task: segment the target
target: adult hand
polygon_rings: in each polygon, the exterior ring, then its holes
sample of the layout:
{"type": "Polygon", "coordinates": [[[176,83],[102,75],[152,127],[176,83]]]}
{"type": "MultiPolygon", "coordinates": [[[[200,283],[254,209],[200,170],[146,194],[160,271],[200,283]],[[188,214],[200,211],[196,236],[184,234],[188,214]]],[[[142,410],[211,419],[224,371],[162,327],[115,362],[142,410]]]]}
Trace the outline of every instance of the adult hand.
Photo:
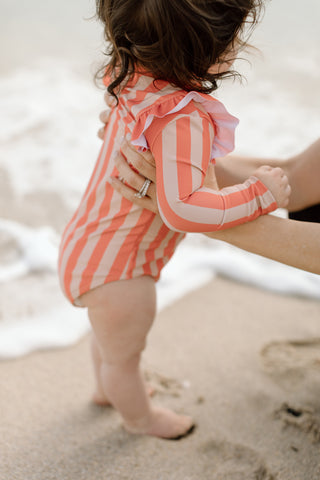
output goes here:
{"type": "Polygon", "coordinates": [[[109,121],[109,119],[112,109],[116,104],[116,101],[114,97],[113,97],[106,91],[104,95],[104,99],[106,104],[107,104],[108,108],[100,113],[99,118],[103,125],[98,131],[98,136],[102,141],[104,138],[105,130],[107,125],[109,121]]]}
{"type": "Polygon", "coordinates": [[[124,142],[121,146],[121,152],[118,152],[114,160],[119,173],[119,177],[110,177],[110,182],[114,189],[120,193],[120,194],[140,207],[148,209],[157,214],[159,214],[157,202],[156,189],[155,185],[156,179],[156,171],[153,157],[150,151],[140,153],[127,141],[124,142]],[[137,197],[136,195],[143,186],[147,178],[151,181],[145,196],[141,198],[137,197]],[[135,170],[139,172],[138,174],[135,170]]]}
{"type": "MultiPolygon", "coordinates": [[[[111,177],[110,182],[115,189],[123,196],[134,203],[142,207],[150,210],[159,215],[156,193],[156,174],[155,163],[151,152],[147,152],[139,153],[128,141],[124,141],[121,146],[121,150],[115,158],[115,164],[119,172],[119,177],[111,177]],[[152,180],[148,188],[147,193],[144,197],[140,198],[135,195],[142,187],[146,179],[152,180]],[[136,171],[135,171],[128,165],[130,164],[136,171]]],[[[104,139],[105,130],[108,123],[112,109],[116,103],[115,99],[107,91],[104,96],[104,100],[109,108],[101,112],[99,117],[103,125],[98,132],[99,138],[104,139]]],[[[204,186],[215,190],[219,189],[213,165],[211,163],[208,168],[204,182],[204,186]]]]}
{"type": "MultiPolygon", "coordinates": [[[[121,147],[121,152],[116,153],[115,164],[119,173],[119,177],[110,177],[109,181],[115,190],[119,192],[121,195],[139,206],[150,210],[159,215],[157,203],[155,184],[156,178],[156,172],[154,160],[150,152],[139,153],[128,141],[124,141],[121,147]],[[136,196],[137,192],[142,188],[146,179],[150,179],[151,183],[148,188],[146,195],[140,198],[136,196]],[[130,167],[134,167],[140,174],[135,171],[130,167]]],[[[109,108],[100,113],[99,118],[103,125],[98,131],[98,137],[103,140],[112,109],[115,105],[115,99],[106,91],[104,98],[106,103],[109,108]]]]}
{"type": "MultiPolygon", "coordinates": [[[[121,151],[115,156],[115,164],[119,173],[119,177],[110,177],[110,182],[115,189],[123,196],[134,203],[142,207],[150,210],[159,215],[156,191],[156,171],[154,159],[150,151],[139,153],[126,139],[121,146],[121,151]],[[145,197],[140,198],[136,196],[137,192],[142,188],[146,179],[152,180],[145,197]]],[[[204,186],[218,191],[218,186],[214,170],[214,166],[210,164],[204,182],[204,186]]]]}
{"type": "Polygon", "coordinates": [[[107,124],[108,124],[110,115],[111,113],[111,109],[107,109],[107,110],[102,111],[99,116],[100,121],[103,123],[103,126],[99,129],[97,134],[100,139],[103,140],[107,124]]]}

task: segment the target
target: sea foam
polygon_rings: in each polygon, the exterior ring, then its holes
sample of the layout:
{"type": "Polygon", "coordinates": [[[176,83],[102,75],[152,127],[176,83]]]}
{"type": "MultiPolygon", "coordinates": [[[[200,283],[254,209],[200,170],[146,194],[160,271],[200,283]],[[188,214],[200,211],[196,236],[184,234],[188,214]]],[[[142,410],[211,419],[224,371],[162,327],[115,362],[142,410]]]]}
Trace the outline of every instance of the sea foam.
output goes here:
{"type": "MultiPolygon", "coordinates": [[[[43,61],[31,68],[14,71],[0,79],[0,109],[3,114],[0,121],[0,135],[2,143],[1,169],[7,173],[15,196],[22,198],[38,189],[55,192],[64,199],[71,211],[76,205],[86,185],[100,147],[96,132],[99,128],[98,115],[104,108],[103,93],[64,61],[43,61]]],[[[216,93],[231,112],[241,119],[237,135],[238,152],[268,157],[274,155],[285,157],[300,150],[317,138],[320,128],[318,96],[313,95],[320,78],[318,63],[309,58],[308,69],[312,64],[312,73],[307,80],[308,89],[302,93],[299,82],[305,71],[299,59],[288,56],[277,69],[278,79],[273,78],[275,71],[269,72],[260,65],[256,74],[249,73],[249,86],[228,84],[216,93]]],[[[188,292],[206,283],[217,274],[279,293],[320,299],[320,277],[270,261],[217,242],[203,243],[194,235],[190,235],[181,245],[165,269],[157,286],[158,308],[162,309],[188,292]]],[[[61,295],[61,299],[41,313],[26,315],[12,321],[7,318],[0,322],[0,358],[12,358],[40,349],[70,345],[82,337],[89,328],[85,310],[72,308],[61,295]]],[[[49,217],[47,225],[38,229],[30,227],[32,218],[25,218],[24,224],[8,218],[9,206],[0,215],[7,218],[0,220],[0,231],[16,244],[17,254],[13,262],[0,265],[0,282],[10,282],[37,272],[56,275],[58,235],[52,228],[49,217]]],[[[26,293],[17,291],[17,297],[26,293]]]]}

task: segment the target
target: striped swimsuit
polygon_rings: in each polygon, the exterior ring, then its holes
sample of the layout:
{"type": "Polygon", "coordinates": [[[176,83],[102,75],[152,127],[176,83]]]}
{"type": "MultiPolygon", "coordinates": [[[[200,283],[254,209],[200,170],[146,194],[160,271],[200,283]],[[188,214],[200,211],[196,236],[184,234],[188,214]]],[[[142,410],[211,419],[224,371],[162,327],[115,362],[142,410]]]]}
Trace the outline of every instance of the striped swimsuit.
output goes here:
{"type": "Polygon", "coordinates": [[[106,130],[103,145],[90,180],[79,206],[66,228],[61,241],[59,260],[59,272],[62,289],[69,300],[77,306],[77,298],[87,291],[109,282],[148,275],[157,280],[163,267],[173,254],[186,232],[206,232],[233,227],[276,209],[277,205],[271,193],[260,180],[252,176],[242,184],[215,191],[202,186],[209,163],[233,150],[234,146],[234,132],[237,122],[219,101],[208,95],[180,90],[163,81],[153,81],[152,77],[144,74],[136,74],[121,92],[118,106],[113,108],[106,130]],[[158,203],[160,216],[133,204],[113,189],[106,179],[118,174],[113,161],[113,152],[119,151],[122,138],[130,132],[133,144],[139,149],[150,149],[156,162],[158,203]]]}

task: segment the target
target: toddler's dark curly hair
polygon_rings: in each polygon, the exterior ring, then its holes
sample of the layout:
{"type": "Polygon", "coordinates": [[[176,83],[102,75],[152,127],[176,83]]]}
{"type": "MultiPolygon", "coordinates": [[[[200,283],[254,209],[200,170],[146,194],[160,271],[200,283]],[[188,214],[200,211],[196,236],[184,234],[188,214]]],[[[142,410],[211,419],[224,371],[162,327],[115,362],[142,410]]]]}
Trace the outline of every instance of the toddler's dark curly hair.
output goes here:
{"type": "Polygon", "coordinates": [[[222,63],[225,56],[246,46],[246,42],[242,37],[244,26],[249,23],[252,27],[257,23],[264,0],[96,0],[97,16],[103,23],[109,61],[100,71],[110,75],[112,80],[107,90],[115,97],[129,78],[139,67],[148,72],[157,80],[165,80],[186,91],[194,90],[205,93],[210,93],[217,88],[217,79],[236,74],[230,71],[213,74],[208,71],[213,64],[222,63]]]}

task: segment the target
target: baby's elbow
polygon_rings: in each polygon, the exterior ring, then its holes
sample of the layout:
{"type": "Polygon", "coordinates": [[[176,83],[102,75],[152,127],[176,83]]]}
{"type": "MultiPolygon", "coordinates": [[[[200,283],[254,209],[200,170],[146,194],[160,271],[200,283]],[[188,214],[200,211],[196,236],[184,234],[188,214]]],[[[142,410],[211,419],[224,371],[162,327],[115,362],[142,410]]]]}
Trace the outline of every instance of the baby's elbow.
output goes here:
{"type": "Polygon", "coordinates": [[[223,226],[215,224],[211,224],[201,223],[195,219],[193,220],[186,220],[180,217],[172,219],[171,217],[170,219],[163,217],[162,218],[163,221],[169,229],[176,232],[185,233],[206,233],[215,232],[220,230],[224,228],[223,226]]]}
{"type": "Polygon", "coordinates": [[[188,233],[205,233],[217,231],[223,228],[223,225],[220,223],[208,223],[207,219],[201,219],[197,214],[190,215],[190,211],[186,212],[181,203],[182,202],[176,202],[174,205],[175,208],[168,208],[164,209],[159,206],[160,215],[163,221],[168,228],[172,230],[177,232],[188,233]]]}
{"type": "Polygon", "coordinates": [[[179,211],[179,207],[178,202],[174,199],[169,199],[168,197],[164,198],[160,196],[157,199],[159,213],[161,218],[163,222],[170,230],[182,233],[186,233],[185,226],[185,220],[181,215],[179,211]]]}
{"type": "Polygon", "coordinates": [[[170,230],[181,233],[185,233],[190,232],[187,227],[186,223],[184,219],[176,215],[164,214],[162,210],[159,209],[161,218],[164,223],[170,230]]]}

